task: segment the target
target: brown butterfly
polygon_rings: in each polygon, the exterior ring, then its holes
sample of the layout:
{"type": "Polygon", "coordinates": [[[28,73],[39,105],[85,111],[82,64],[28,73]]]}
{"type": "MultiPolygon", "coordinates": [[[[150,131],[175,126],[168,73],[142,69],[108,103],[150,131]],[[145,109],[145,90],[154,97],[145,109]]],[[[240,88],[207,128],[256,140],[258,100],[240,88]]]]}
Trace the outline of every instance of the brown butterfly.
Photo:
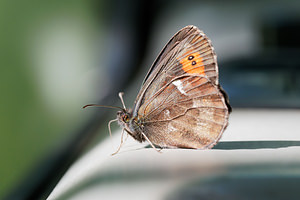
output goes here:
{"type": "Polygon", "coordinates": [[[165,46],[151,67],[146,76],[136,99],[132,110],[126,109],[121,94],[120,95],[124,108],[117,112],[117,119],[122,128],[135,139],[140,142],[147,140],[154,149],[157,146],[163,148],[185,148],[202,149],[211,148],[219,141],[228,123],[228,119],[231,108],[226,94],[219,84],[217,59],[213,48],[211,42],[205,34],[195,26],[190,25],[185,27],[176,33],[165,46]]]}

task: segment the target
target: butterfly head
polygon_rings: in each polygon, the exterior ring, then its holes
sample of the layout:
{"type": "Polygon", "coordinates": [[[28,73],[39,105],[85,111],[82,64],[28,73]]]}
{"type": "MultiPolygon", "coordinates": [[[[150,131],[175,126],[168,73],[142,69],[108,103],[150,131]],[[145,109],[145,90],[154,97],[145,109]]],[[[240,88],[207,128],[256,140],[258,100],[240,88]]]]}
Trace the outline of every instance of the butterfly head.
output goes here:
{"type": "Polygon", "coordinates": [[[142,128],[142,125],[140,121],[136,119],[138,118],[137,117],[133,117],[133,113],[132,110],[129,110],[123,109],[117,112],[117,119],[119,124],[127,133],[140,142],[144,141],[145,139],[140,132],[142,128]]]}
{"type": "Polygon", "coordinates": [[[130,130],[129,125],[130,121],[132,117],[132,112],[125,109],[123,109],[117,112],[117,114],[118,124],[119,122],[120,126],[126,130],[130,130]]]}

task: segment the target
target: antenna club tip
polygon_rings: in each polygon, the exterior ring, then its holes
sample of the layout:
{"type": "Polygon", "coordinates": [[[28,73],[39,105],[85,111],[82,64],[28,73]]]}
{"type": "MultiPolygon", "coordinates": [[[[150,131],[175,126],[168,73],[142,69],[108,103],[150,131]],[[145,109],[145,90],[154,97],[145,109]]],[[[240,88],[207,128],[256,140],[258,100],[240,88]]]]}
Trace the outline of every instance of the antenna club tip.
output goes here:
{"type": "Polygon", "coordinates": [[[119,92],[119,97],[122,103],[124,109],[126,110],[126,106],[125,106],[123,98],[124,92],[119,92]]]}

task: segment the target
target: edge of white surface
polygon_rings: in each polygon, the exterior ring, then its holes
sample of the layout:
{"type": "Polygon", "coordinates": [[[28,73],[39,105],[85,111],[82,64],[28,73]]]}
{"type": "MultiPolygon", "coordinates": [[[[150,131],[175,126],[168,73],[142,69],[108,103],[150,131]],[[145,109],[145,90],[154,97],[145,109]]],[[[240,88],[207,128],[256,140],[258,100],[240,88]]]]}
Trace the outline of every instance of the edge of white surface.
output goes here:
{"type": "MultiPolygon", "coordinates": [[[[159,154],[150,148],[144,148],[146,144],[141,144],[128,137],[127,141],[119,154],[111,156],[114,150],[111,143],[110,138],[105,140],[96,146],[89,152],[72,165],[56,186],[48,198],[50,200],[59,198],[84,182],[94,177],[95,175],[108,173],[112,170],[129,171],[140,169],[147,171],[160,170],[164,171],[169,169],[169,166],[175,166],[179,170],[184,167],[195,168],[205,171],[222,167],[227,166],[257,164],[292,162],[299,163],[300,161],[294,159],[299,153],[300,147],[291,147],[275,149],[233,150],[221,150],[217,149],[207,150],[171,149],[164,149],[163,153],[159,154]],[[179,157],[182,162],[177,162],[179,157]]],[[[221,141],[232,141],[287,140],[300,140],[300,134],[295,133],[298,119],[300,119],[300,111],[286,110],[235,110],[230,117],[230,124],[221,141]]],[[[118,144],[120,137],[120,133],[116,133],[113,137],[114,144],[118,144]]]]}

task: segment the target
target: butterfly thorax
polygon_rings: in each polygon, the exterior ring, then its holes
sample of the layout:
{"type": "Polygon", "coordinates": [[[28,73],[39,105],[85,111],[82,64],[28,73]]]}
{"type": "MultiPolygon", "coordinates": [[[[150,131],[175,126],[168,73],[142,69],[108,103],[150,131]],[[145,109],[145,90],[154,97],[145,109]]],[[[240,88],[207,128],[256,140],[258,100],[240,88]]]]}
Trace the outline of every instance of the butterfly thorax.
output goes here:
{"type": "Polygon", "coordinates": [[[145,141],[145,140],[141,133],[142,129],[142,126],[140,121],[137,117],[133,116],[132,110],[127,110],[123,109],[125,110],[119,111],[117,113],[117,117],[119,125],[129,134],[135,139],[141,142],[145,141]]]}

